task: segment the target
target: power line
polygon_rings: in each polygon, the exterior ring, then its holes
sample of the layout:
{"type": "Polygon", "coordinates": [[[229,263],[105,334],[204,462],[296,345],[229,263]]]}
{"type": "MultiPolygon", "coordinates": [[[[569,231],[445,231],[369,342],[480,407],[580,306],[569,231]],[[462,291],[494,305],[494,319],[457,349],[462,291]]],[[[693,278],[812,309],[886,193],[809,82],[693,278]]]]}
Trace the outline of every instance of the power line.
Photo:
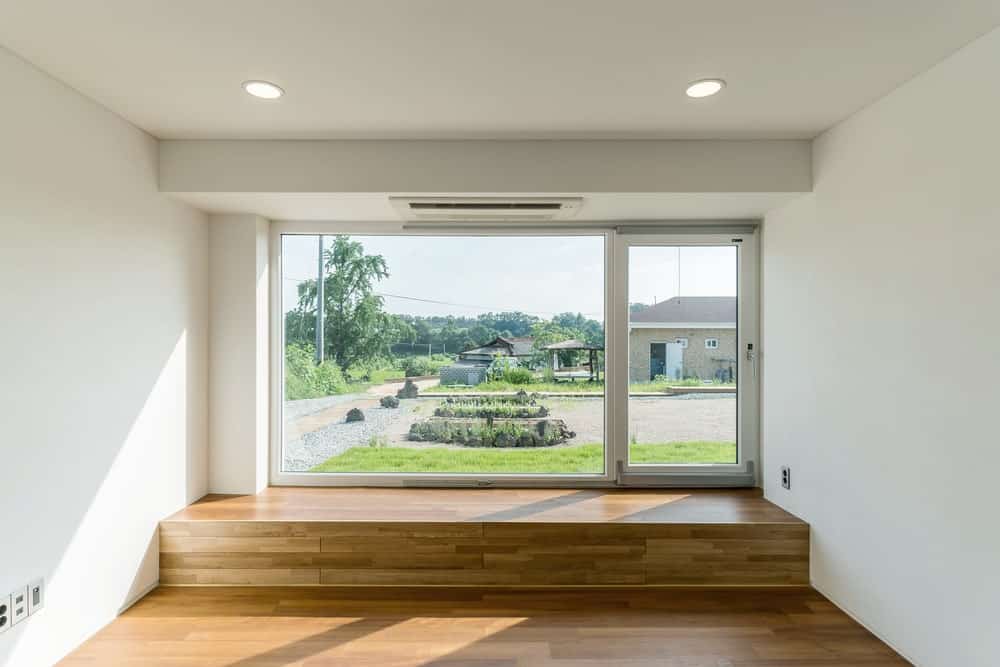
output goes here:
{"type": "MultiPolygon", "coordinates": [[[[379,292],[374,292],[374,294],[384,297],[431,304],[475,309],[490,312],[521,312],[527,314],[552,316],[562,314],[569,311],[529,311],[516,308],[489,306],[478,304],[472,304],[460,303],[379,292]]],[[[312,278],[306,279],[285,276],[283,279],[301,282],[305,280],[316,280],[312,278]]],[[[590,316],[599,317],[603,317],[603,313],[585,312],[579,314],[590,316]]]]}

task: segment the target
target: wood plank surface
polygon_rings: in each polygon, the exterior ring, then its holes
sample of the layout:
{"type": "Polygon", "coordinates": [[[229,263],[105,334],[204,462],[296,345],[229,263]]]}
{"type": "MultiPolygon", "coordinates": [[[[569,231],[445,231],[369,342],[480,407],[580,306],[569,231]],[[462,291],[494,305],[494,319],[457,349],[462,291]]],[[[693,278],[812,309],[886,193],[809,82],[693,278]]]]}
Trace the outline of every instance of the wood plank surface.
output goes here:
{"type": "Polygon", "coordinates": [[[254,588],[159,588],[69,655],[61,664],[160,667],[340,667],[605,667],[613,664],[634,667],[884,667],[910,664],[812,589],[697,590],[603,589],[525,590],[450,588],[254,588]]]}
{"type": "Polygon", "coordinates": [[[169,518],[180,521],[237,520],[242,521],[285,521],[440,522],[445,524],[457,522],[694,523],[802,523],[799,519],[764,499],[758,489],[681,490],[645,489],[450,489],[269,487],[257,495],[237,496],[209,495],[169,518]]]}
{"type": "Polygon", "coordinates": [[[410,523],[314,522],[290,526],[277,521],[248,527],[239,522],[188,522],[171,520],[162,524],[160,540],[161,583],[165,585],[251,584],[400,585],[552,586],[557,585],[807,585],[809,570],[809,529],[804,523],[769,524],[541,523],[536,522],[431,524],[410,523]]]}
{"type": "Polygon", "coordinates": [[[657,585],[754,586],[807,585],[809,569],[809,525],[764,500],[757,491],[632,491],[369,489],[270,489],[257,496],[208,498],[160,524],[161,584],[165,585],[572,586],[657,585]]]}

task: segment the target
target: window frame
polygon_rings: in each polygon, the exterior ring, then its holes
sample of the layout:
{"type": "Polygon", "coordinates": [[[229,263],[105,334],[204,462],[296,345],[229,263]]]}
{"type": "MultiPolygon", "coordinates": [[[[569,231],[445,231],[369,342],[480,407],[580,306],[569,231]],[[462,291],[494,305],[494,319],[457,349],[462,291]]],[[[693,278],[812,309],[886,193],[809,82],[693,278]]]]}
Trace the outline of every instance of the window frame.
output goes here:
{"type": "Polygon", "coordinates": [[[710,350],[714,350],[718,349],[719,345],[719,338],[709,337],[704,340],[705,349],[710,350]]]}
{"type": "Polygon", "coordinates": [[[640,471],[628,465],[628,357],[627,244],[649,241],[662,245],[715,245],[736,235],[744,237],[738,255],[753,260],[742,264],[740,287],[753,293],[740,294],[740,319],[738,351],[751,341],[759,354],[757,315],[758,302],[757,221],[723,221],[550,224],[359,222],[305,221],[271,221],[270,228],[269,296],[270,372],[269,484],[277,486],[549,487],[578,488],[626,486],[724,486],[747,487],[760,485],[758,432],[759,414],[756,361],[752,378],[749,361],[740,356],[738,417],[739,423],[739,464],[729,465],[643,466],[640,471]],[[282,236],[287,235],[339,235],[361,236],[603,236],[604,250],[605,362],[604,423],[604,472],[600,474],[523,474],[511,475],[391,473],[318,473],[281,471],[284,379],[284,318],[282,312],[282,236]]]}
{"type": "Polygon", "coordinates": [[[439,487],[566,487],[571,488],[606,487],[615,485],[615,469],[610,440],[612,412],[607,380],[604,398],[604,472],[595,474],[507,474],[499,475],[464,473],[330,473],[290,472],[282,470],[284,355],[284,318],[282,312],[282,237],[286,235],[417,236],[589,236],[602,237],[604,248],[605,369],[613,362],[611,338],[614,334],[608,325],[613,283],[612,252],[614,230],[606,227],[515,226],[444,224],[419,224],[399,222],[287,222],[273,221],[270,230],[270,403],[270,441],[269,446],[270,484],[281,486],[374,486],[387,487],[410,486],[439,487]]]}
{"type": "Polygon", "coordinates": [[[640,227],[617,234],[615,238],[615,258],[618,269],[612,327],[624,334],[616,337],[615,359],[619,360],[613,376],[609,369],[607,376],[614,386],[613,395],[624,399],[615,402],[615,434],[612,440],[615,450],[618,483],[627,486],[759,486],[760,453],[759,438],[759,361],[743,352],[750,344],[759,356],[759,252],[757,228],[728,230],[707,226],[702,230],[652,233],[640,227]],[[643,246],[714,246],[735,246],[737,255],[737,437],[737,462],[733,464],[630,464],[628,454],[629,409],[628,382],[629,337],[628,332],[628,273],[629,249],[633,246],[643,246]]]}

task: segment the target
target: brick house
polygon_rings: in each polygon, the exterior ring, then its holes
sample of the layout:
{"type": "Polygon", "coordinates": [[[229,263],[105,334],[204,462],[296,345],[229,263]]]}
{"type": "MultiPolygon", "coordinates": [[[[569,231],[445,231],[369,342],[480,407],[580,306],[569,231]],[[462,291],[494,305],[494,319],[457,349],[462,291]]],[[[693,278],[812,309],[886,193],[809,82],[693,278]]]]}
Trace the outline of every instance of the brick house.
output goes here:
{"type": "Polygon", "coordinates": [[[695,377],[705,380],[733,380],[736,367],[736,334],[737,308],[736,297],[675,297],[629,314],[629,352],[630,382],[646,382],[660,375],[675,379],[695,377]]]}

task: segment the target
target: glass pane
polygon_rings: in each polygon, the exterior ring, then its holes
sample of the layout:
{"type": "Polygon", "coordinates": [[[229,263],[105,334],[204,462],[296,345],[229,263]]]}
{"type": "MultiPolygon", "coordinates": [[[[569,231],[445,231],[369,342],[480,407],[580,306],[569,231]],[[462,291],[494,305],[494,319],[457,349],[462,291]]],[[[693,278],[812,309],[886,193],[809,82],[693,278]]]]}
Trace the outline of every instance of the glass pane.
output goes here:
{"type": "Polygon", "coordinates": [[[284,319],[284,379],[282,469],[290,472],[467,474],[602,474],[605,468],[604,439],[604,236],[530,237],[494,236],[346,236],[286,235],[282,237],[282,312],[284,319]]]}
{"type": "Polygon", "coordinates": [[[630,246],[629,255],[628,292],[629,307],[629,463],[635,465],[737,463],[737,251],[735,246],[630,246]]]}

